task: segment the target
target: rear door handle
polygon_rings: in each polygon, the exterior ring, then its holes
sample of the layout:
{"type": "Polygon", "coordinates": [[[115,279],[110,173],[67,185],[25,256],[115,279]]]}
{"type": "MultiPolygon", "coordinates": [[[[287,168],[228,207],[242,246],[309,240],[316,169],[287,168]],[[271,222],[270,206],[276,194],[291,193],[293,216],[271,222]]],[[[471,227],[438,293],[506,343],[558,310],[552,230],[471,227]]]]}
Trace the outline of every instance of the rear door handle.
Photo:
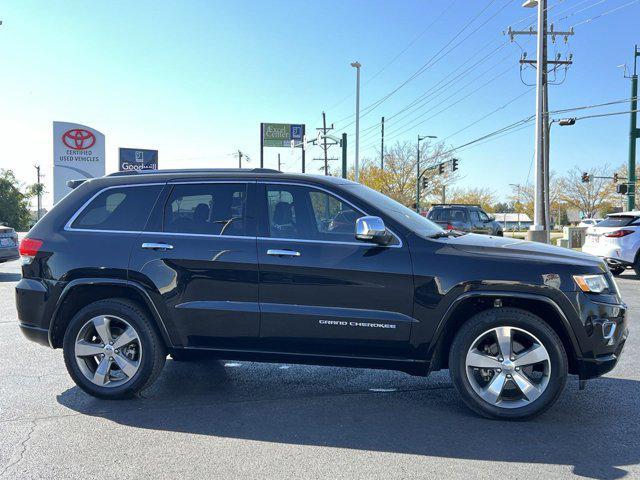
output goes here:
{"type": "Polygon", "coordinates": [[[294,257],[298,257],[301,255],[300,252],[291,250],[277,249],[270,249],[268,250],[267,251],[267,255],[284,257],[282,256],[294,257]]]}
{"type": "Polygon", "coordinates": [[[142,246],[143,249],[158,250],[171,250],[174,248],[173,245],[168,244],[164,243],[156,243],[150,242],[152,243],[143,243],[142,246]]]}

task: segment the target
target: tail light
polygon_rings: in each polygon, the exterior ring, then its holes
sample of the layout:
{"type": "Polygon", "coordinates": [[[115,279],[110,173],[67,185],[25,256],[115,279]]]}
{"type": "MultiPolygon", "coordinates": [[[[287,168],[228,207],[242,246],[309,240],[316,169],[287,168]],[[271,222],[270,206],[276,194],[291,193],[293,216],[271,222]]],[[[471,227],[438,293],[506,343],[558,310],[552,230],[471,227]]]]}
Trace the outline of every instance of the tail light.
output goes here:
{"type": "Polygon", "coordinates": [[[623,229],[621,230],[614,231],[612,232],[604,233],[604,236],[610,238],[619,238],[631,234],[635,232],[635,230],[629,230],[623,229]]]}
{"type": "Polygon", "coordinates": [[[448,223],[446,226],[446,229],[449,230],[454,230],[454,226],[448,223]]]}
{"type": "Polygon", "coordinates": [[[20,243],[19,250],[20,255],[23,257],[23,264],[30,264],[42,246],[44,241],[38,239],[30,238],[23,238],[20,243]]]}

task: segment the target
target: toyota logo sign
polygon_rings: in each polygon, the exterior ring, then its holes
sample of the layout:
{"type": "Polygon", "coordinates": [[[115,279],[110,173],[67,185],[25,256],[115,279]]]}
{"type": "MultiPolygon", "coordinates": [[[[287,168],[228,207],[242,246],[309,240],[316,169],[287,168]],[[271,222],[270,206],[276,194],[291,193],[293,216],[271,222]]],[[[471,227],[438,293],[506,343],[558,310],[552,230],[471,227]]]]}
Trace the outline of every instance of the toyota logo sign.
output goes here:
{"type": "Polygon", "coordinates": [[[62,136],[62,141],[68,148],[76,150],[85,150],[90,148],[96,143],[96,139],[94,134],[88,130],[82,129],[72,129],[65,132],[62,136]]]}

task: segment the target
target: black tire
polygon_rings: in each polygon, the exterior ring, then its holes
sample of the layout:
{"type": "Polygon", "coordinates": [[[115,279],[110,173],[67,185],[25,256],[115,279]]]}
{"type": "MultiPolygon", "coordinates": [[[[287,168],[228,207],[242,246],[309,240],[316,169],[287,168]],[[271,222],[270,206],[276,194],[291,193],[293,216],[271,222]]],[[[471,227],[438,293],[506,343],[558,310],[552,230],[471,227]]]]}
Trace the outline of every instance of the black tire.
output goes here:
{"type": "Polygon", "coordinates": [[[504,235],[502,230],[500,230],[496,232],[495,236],[502,237],[504,236],[502,235],[504,235]]]}
{"type": "Polygon", "coordinates": [[[166,358],[166,349],[163,341],[146,313],[135,303],[125,299],[114,298],[94,302],[81,309],[71,320],[65,332],[63,343],[63,349],[65,362],[68,372],[76,384],[87,393],[98,398],[109,399],[122,399],[142,395],[155,381],[163,368],[166,358]],[[104,387],[95,384],[85,377],[76,361],[75,354],[75,341],[80,330],[88,320],[100,315],[111,315],[121,318],[127,322],[135,329],[140,341],[143,353],[138,370],[126,383],[112,387],[104,387]]]}
{"type": "Polygon", "coordinates": [[[518,420],[531,418],[542,413],[551,407],[559,397],[563,390],[568,376],[568,362],[566,353],[561,340],[552,328],[540,318],[527,311],[515,308],[497,308],[484,311],[474,316],[465,323],[455,337],[449,353],[449,366],[452,382],[467,406],[475,412],[488,418],[518,420]],[[466,369],[466,356],[474,341],[481,335],[491,329],[503,326],[516,327],[534,335],[546,349],[548,353],[551,367],[548,384],[542,394],[536,399],[525,406],[514,408],[505,408],[494,405],[484,400],[475,392],[468,379],[466,369]]]}
{"type": "Polygon", "coordinates": [[[633,267],[633,268],[635,272],[636,276],[640,277],[640,251],[637,252],[633,267]]]}

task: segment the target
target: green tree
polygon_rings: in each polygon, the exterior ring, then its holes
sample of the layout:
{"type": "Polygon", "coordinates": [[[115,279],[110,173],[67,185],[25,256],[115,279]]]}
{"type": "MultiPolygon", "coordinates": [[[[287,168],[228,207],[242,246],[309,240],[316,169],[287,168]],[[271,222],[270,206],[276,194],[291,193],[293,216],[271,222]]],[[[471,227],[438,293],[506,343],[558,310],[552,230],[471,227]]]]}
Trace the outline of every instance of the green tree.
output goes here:
{"type": "Polygon", "coordinates": [[[30,194],[21,192],[22,186],[15,176],[12,170],[0,169],[0,222],[12,227],[17,231],[24,231],[29,229],[30,220],[29,203],[30,194]]]}

